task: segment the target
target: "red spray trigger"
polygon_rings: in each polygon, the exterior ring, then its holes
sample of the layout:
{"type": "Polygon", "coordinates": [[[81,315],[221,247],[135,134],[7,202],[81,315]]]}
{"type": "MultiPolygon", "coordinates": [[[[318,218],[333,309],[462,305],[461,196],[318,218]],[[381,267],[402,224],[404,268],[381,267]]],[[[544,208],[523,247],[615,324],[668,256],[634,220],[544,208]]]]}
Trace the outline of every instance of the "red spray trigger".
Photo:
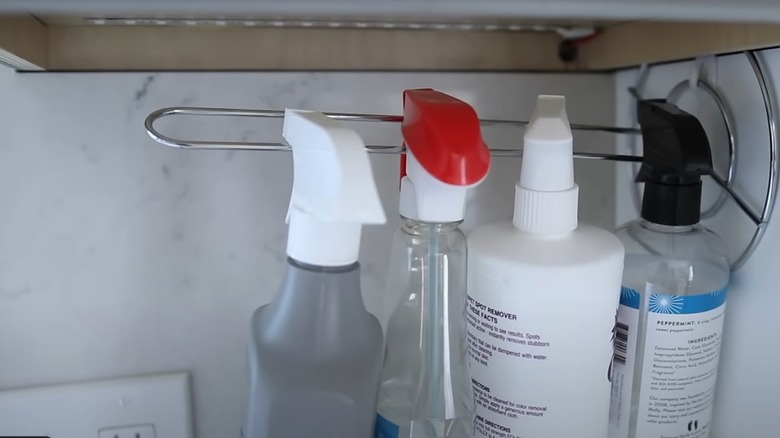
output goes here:
{"type": "Polygon", "coordinates": [[[404,110],[402,126],[402,133],[405,144],[423,168],[435,178],[447,184],[463,186],[477,184],[487,175],[490,163],[490,151],[481,136],[479,120],[475,110],[467,103],[449,95],[430,89],[414,89],[404,91],[404,110]]]}

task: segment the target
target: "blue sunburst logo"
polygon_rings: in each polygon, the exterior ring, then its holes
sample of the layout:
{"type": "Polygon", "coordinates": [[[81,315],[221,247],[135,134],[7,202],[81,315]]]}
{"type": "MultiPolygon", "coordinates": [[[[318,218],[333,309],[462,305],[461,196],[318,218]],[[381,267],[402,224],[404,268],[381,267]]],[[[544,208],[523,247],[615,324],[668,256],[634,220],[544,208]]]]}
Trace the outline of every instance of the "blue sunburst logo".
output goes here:
{"type": "Polygon", "coordinates": [[[657,294],[652,294],[649,301],[649,310],[654,313],[671,314],[678,314],[682,309],[683,300],[681,297],[673,295],[657,294]]]}
{"type": "Polygon", "coordinates": [[[631,298],[639,294],[638,292],[633,289],[625,287],[621,287],[621,297],[624,298],[631,298]]]}

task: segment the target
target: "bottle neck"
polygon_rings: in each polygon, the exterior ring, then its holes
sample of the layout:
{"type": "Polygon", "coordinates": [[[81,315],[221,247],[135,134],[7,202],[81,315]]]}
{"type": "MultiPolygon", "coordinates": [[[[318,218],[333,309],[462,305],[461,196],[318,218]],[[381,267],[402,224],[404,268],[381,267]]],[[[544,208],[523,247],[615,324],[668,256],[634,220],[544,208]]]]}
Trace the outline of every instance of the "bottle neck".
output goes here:
{"type": "Polygon", "coordinates": [[[649,221],[645,219],[642,219],[641,226],[646,229],[657,232],[671,234],[688,233],[694,230],[695,225],[667,225],[659,224],[649,221]]]}
{"type": "Polygon", "coordinates": [[[663,184],[652,180],[646,180],[641,209],[641,217],[655,224],[663,224],[672,226],[697,224],[700,220],[700,214],[702,191],[702,185],[701,180],[694,184],[680,185],[663,184]]]}
{"type": "MultiPolygon", "coordinates": [[[[288,257],[287,261],[291,268],[291,269],[303,271],[314,275],[319,274],[345,274],[359,271],[359,263],[356,262],[340,266],[319,266],[310,264],[288,257]]],[[[349,275],[350,277],[355,275],[349,275]]]]}
{"type": "Polygon", "coordinates": [[[522,231],[539,235],[558,236],[565,235],[576,229],[578,225],[577,215],[578,211],[578,187],[575,183],[571,188],[566,190],[546,192],[529,189],[518,183],[515,188],[515,199],[513,217],[513,223],[516,228],[522,231]]]}
{"type": "Polygon", "coordinates": [[[360,289],[360,270],[358,262],[343,266],[317,266],[306,264],[288,257],[287,270],[284,280],[275,299],[269,304],[268,313],[269,323],[268,330],[276,330],[280,335],[285,332],[299,330],[301,320],[313,321],[314,325],[340,330],[349,330],[354,318],[366,312],[360,289]]]}
{"type": "Polygon", "coordinates": [[[462,221],[458,221],[442,223],[432,223],[411,219],[401,216],[403,221],[401,228],[405,233],[414,236],[425,236],[449,233],[457,231],[462,221]]]}
{"type": "Polygon", "coordinates": [[[359,222],[330,222],[321,220],[296,208],[291,208],[289,215],[289,229],[287,245],[287,255],[297,262],[312,266],[328,266],[335,267],[351,265],[358,260],[362,227],[359,222]]]}

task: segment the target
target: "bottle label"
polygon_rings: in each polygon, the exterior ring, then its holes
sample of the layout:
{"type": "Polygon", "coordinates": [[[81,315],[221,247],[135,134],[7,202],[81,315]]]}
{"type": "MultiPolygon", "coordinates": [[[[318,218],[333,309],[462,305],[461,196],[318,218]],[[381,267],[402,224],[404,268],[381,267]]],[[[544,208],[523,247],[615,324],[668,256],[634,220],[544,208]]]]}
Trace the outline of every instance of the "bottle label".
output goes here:
{"type": "Polygon", "coordinates": [[[632,389],[638,381],[638,399],[636,429],[636,438],[698,438],[709,436],[727,292],[725,288],[709,293],[687,296],[658,293],[658,289],[648,283],[645,294],[623,287],[615,332],[615,349],[610,428],[610,437],[628,437],[632,398],[632,389]],[[645,304],[648,310],[644,345],[640,341],[640,306],[643,296],[647,297],[645,304]],[[642,367],[636,368],[640,360],[642,367]]]}
{"type": "Polygon", "coordinates": [[[556,295],[544,289],[536,294],[520,295],[505,293],[500,296],[468,296],[467,307],[468,338],[470,367],[476,409],[474,437],[482,438],[595,437],[604,437],[609,404],[609,373],[613,352],[611,333],[615,320],[617,300],[615,295],[603,294],[603,302],[587,293],[578,294],[558,306],[558,312],[544,312],[537,309],[552,307],[547,300],[556,295]]]}
{"type": "Polygon", "coordinates": [[[375,429],[375,433],[374,438],[399,438],[399,426],[394,423],[381,415],[382,414],[377,414],[375,429]]]}

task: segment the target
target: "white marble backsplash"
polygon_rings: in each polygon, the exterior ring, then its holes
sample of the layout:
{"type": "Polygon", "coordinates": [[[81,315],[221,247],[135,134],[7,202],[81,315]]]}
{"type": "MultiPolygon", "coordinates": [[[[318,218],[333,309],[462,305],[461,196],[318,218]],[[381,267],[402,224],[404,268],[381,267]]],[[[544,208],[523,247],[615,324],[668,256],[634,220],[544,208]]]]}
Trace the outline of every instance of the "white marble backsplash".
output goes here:
{"type": "MultiPolygon", "coordinates": [[[[470,102],[484,118],[529,118],[537,93],[567,95],[569,117],[573,122],[609,124],[613,119],[613,78],[608,75],[425,73],[82,73],[17,74],[0,67],[0,389],[177,370],[192,372],[197,434],[202,438],[238,436],[244,393],[244,349],[251,312],[273,298],[284,269],[286,230],[284,221],[291,185],[291,156],[286,153],[269,153],[175,150],[155,144],[144,132],[143,119],[155,108],[178,105],[308,109],[357,112],[400,113],[403,88],[434,87],[470,102]]],[[[380,308],[389,247],[397,219],[398,156],[373,156],[372,163],[390,224],[366,228],[361,256],[366,304],[374,312],[380,308]]],[[[489,179],[471,197],[465,229],[469,231],[478,223],[510,217],[519,159],[495,159],[489,179]]],[[[166,131],[180,136],[264,140],[279,138],[279,121],[189,119],[159,124],[166,131]]],[[[581,219],[604,226],[613,225],[613,172],[609,163],[577,163],[577,178],[581,188],[581,219]]],[[[521,129],[486,129],[485,138],[496,147],[520,146],[521,129]]],[[[368,143],[398,144],[397,126],[361,127],[368,143]]],[[[575,134],[577,149],[612,151],[613,140],[609,135],[575,134]]]]}

